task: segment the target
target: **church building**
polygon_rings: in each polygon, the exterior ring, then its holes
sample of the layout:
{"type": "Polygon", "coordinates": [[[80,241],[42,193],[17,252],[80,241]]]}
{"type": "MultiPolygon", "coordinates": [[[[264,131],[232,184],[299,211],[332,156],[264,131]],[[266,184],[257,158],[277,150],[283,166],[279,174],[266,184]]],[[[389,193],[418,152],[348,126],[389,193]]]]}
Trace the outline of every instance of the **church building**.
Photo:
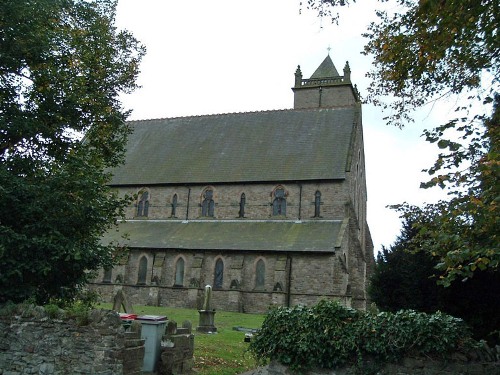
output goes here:
{"type": "Polygon", "coordinates": [[[137,197],[126,211],[126,220],[102,239],[106,243],[116,243],[125,247],[125,254],[120,262],[111,269],[101,271],[91,286],[109,301],[117,290],[123,289],[131,303],[176,307],[200,308],[205,285],[211,285],[213,306],[219,310],[246,312],[265,312],[270,305],[312,304],[323,298],[339,300],[343,305],[364,309],[367,304],[367,283],[374,266],[373,247],[366,219],[367,195],[361,105],[358,92],[351,82],[348,62],[340,75],[328,55],[311,77],[304,80],[299,66],[295,73],[293,109],[145,120],[129,122],[132,132],[129,137],[124,164],[114,169],[111,186],[121,194],[137,197]]]}

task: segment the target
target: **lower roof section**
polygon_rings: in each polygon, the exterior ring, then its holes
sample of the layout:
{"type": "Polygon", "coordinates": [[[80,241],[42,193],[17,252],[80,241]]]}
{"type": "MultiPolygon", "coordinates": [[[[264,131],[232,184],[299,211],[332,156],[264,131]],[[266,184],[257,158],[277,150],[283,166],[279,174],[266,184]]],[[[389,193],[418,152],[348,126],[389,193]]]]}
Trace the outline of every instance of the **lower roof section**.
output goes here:
{"type": "Polygon", "coordinates": [[[345,226],[342,221],[331,220],[319,221],[287,221],[283,220],[267,221],[232,220],[198,220],[194,221],[164,220],[129,220],[119,224],[118,230],[111,230],[103,237],[103,243],[117,242],[132,248],[173,249],[200,250],[235,250],[258,251],[303,252],[334,252],[341,242],[345,226]]]}

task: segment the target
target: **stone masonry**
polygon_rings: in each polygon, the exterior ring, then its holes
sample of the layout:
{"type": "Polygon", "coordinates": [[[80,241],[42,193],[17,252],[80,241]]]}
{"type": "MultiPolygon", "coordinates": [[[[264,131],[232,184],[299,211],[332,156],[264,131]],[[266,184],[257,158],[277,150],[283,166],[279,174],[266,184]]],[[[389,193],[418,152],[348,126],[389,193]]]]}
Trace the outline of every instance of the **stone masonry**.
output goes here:
{"type": "Polygon", "coordinates": [[[75,320],[60,315],[53,319],[40,307],[30,307],[23,313],[0,317],[0,375],[38,374],[53,375],[82,374],[113,374],[136,375],[141,374],[144,352],[144,341],[140,337],[140,331],[125,332],[119,317],[115,312],[106,310],[95,310],[90,313],[88,324],[81,325],[75,320]]]}

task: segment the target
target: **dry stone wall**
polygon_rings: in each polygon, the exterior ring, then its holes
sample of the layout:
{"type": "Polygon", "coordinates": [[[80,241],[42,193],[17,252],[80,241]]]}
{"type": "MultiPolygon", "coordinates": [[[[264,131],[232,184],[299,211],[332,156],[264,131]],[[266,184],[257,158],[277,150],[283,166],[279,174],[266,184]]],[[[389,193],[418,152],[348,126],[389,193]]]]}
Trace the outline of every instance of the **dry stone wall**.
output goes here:
{"type": "Polygon", "coordinates": [[[121,322],[116,312],[105,310],[95,310],[90,313],[88,324],[82,325],[75,320],[62,317],[58,319],[49,318],[42,307],[32,307],[26,317],[14,314],[0,317],[0,375],[42,374],[47,375],[88,374],[117,374],[132,375],[141,374],[144,354],[144,341],[140,337],[140,331],[125,332],[121,322]]]}
{"type": "MultiPolygon", "coordinates": [[[[472,360],[458,355],[448,360],[439,360],[428,358],[404,358],[397,364],[387,364],[377,371],[369,372],[379,375],[486,375],[500,375],[500,362],[491,360],[480,359],[472,360]]],[[[268,366],[251,371],[244,375],[294,375],[295,373],[283,365],[276,362],[273,362],[268,366]]],[[[354,368],[348,367],[331,370],[324,369],[308,371],[305,375],[354,375],[359,373],[354,368]]]]}

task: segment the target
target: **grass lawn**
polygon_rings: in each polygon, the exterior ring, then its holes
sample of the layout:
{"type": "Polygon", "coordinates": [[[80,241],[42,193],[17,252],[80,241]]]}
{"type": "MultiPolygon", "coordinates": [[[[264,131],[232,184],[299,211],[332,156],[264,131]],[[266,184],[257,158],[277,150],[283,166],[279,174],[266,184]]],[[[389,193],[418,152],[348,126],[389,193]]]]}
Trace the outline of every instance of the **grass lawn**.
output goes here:
{"type": "MultiPolygon", "coordinates": [[[[251,356],[246,350],[248,347],[248,343],[244,342],[244,333],[232,329],[236,326],[248,328],[259,328],[264,320],[264,315],[260,314],[246,314],[221,311],[217,311],[215,315],[215,324],[218,332],[215,334],[204,334],[196,332],[195,329],[199,321],[199,315],[197,310],[193,309],[187,309],[163,307],[147,306],[134,306],[135,313],[141,315],[147,314],[154,315],[164,315],[170,320],[176,321],[178,326],[182,326],[182,321],[189,320],[192,322],[193,330],[195,337],[195,349],[194,356],[196,372],[201,375],[228,375],[239,374],[256,367],[255,362],[251,356]]],[[[100,304],[99,307],[110,309],[112,304],[100,304]]]]}

